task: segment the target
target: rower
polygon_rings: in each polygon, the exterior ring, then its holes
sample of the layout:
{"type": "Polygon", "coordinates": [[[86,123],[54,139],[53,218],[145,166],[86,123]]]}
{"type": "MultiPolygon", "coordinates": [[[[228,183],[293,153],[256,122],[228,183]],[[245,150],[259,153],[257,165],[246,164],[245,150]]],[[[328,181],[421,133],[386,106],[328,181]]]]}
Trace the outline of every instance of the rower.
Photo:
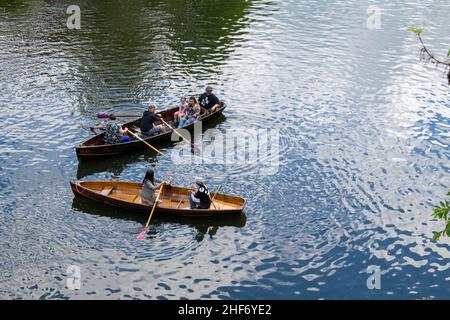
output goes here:
{"type": "Polygon", "coordinates": [[[165,183],[161,180],[157,179],[154,178],[154,172],[152,169],[148,169],[142,182],[141,197],[142,201],[151,204],[153,204],[156,198],[155,191],[156,190],[160,188],[162,183],[165,183]]]}
{"type": "Polygon", "coordinates": [[[131,141],[131,139],[127,134],[128,130],[127,128],[123,128],[121,124],[114,123],[112,119],[108,119],[108,120],[104,126],[97,126],[91,127],[91,130],[100,129],[105,131],[104,135],[104,139],[107,144],[113,144],[129,142],[131,141]]]}
{"type": "Polygon", "coordinates": [[[189,198],[190,206],[191,209],[209,209],[211,204],[210,194],[208,189],[205,185],[202,178],[196,176],[195,181],[195,185],[196,191],[191,193],[189,198]]]}
{"type": "Polygon", "coordinates": [[[156,125],[158,124],[155,123],[161,121],[161,116],[155,113],[156,109],[156,105],[150,104],[147,111],[144,111],[141,121],[140,128],[141,132],[145,137],[149,137],[155,135],[165,132],[164,126],[160,124],[156,125]]]}

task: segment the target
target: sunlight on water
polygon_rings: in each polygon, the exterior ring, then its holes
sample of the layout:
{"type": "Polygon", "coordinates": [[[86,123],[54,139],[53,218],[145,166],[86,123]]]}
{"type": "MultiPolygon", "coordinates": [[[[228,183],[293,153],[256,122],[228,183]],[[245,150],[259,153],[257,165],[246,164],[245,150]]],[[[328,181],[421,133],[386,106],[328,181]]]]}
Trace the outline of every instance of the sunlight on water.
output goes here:
{"type": "Polygon", "coordinates": [[[425,26],[425,39],[436,54],[448,51],[448,1],[419,2],[382,1],[377,4],[382,10],[380,30],[367,28],[367,9],[373,1],[246,1],[236,0],[207,2],[154,0],[129,6],[127,1],[115,0],[106,4],[79,0],[82,15],[81,30],[68,30],[63,17],[70,2],[0,1],[0,74],[0,144],[1,280],[0,298],[62,299],[69,298],[192,298],[285,298],[289,299],[344,298],[449,298],[449,241],[431,242],[433,232],[442,229],[442,223],[431,219],[432,206],[443,199],[449,188],[450,91],[441,70],[419,62],[417,40],[405,30],[412,26],[425,26]],[[278,153],[260,158],[261,163],[178,165],[169,155],[175,145],[160,146],[167,156],[157,156],[146,150],[123,156],[79,163],[73,148],[91,135],[81,127],[97,124],[96,113],[140,113],[149,100],[163,109],[176,105],[181,95],[198,95],[208,83],[228,105],[224,117],[209,126],[223,133],[235,129],[274,129],[279,133],[278,153]],[[224,192],[245,197],[248,203],[243,217],[220,220],[155,219],[147,239],[138,243],[135,239],[147,217],[74,198],[68,182],[73,179],[104,179],[140,181],[147,167],[154,166],[159,177],[174,176],[176,184],[189,186],[194,176],[203,175],[213,191],[222,183],[224,192]],[[369,290],[366,285],[369,265],[381,266],[382,276],[381,290],[369,290]],[[67,267],[73,265],[81,267],[81,289],[67,289],[67,267]],[[261,170],[262,164],[276,160],[276,172],[261,170]]]}

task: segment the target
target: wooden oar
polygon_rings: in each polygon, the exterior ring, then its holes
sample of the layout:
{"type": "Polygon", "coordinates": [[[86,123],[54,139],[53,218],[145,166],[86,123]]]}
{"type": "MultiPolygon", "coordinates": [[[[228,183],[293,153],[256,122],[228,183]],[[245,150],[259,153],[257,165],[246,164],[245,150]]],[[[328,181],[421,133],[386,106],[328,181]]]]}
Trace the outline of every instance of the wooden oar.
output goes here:
{"type": "Polygon", "coordinates": [[[132,135],[145,144],[160,154],[163,155],[163,153],[162,152],[151,145],[144,140],[140,138],[137,134],[134,133],[130,130],[126,131],[132,134],[132,135]]]}
{"type": "Polygon", "coordinates": [[[164,182],[160,187],[158,195],[155,201],[151,211],[149,217],[145,226],[137,237],[137,240],[143,240],[149,229],[148,227],[150,223],[151,219],[155,209],[158,202],[164,186],[164,182]]]}
{"type": "Polygon", "coordinates": [[[190,144],[191,144],[191,148],[195,148],[198,149],[198,147],[194,144],[192,143],[183,136],[174,128],[170,125],[161,117],[161,121],[170,128],[174,132],[186,142],[190,144]]]}
{"type": "Polygon", "coordinates": [[[88,130],[93,134],[97,135],[97,132],[94,130],[97,128],[90,126],[92,127],[87,127],[81,124],[79,126],[84,129],[87,130],[88,130]]]}
{"type": "Polygon", "coordinates": [[[123,115],[107,114],[103,114],[99,113],[98,115],[97,113],[97,118],[104,119],[112,119],[126,117],[135,117],[137,118],[141,116],[139,115],[123,115]]]}
{"type": "Polygon", "coordinates": [[[214,203],[215,202],[213,202],[217,194],[220,190],[222,186],[221,184],[215,193],[211,201],[211,202],[216,210],[217,210],[217,208],[214,203]]]}

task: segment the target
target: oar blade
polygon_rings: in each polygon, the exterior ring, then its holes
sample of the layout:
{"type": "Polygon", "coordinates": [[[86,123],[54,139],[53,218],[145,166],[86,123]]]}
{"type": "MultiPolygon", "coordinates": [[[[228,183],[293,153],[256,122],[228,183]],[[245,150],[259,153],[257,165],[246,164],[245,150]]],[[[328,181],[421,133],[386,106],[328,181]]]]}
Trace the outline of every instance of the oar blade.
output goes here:
{"type": "Polygon", "coordinates": [[[103,114],[99,113],[98,115],[97,113],[97,118],[102,119],[110,118],[110,115],[106,114],[103,114]]]}
{"type": "Polygon", "coordinates": [[[149,228],[148,227],[144,227],[141,231],[137,237],[137,240],[143,240],[148,232],[149,230],[149,228]]]}
{"type": "Polygon", "coordinates": [[[191,150],[192,150],[201,154],[201,150],[197,145],[193,144],[191,144],[191,150]]]}

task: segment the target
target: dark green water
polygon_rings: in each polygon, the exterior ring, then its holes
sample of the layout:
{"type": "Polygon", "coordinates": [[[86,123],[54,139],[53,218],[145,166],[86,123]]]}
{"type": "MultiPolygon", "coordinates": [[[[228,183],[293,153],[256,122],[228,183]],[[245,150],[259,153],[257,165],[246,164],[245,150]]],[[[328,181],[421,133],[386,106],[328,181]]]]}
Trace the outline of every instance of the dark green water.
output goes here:
{"type": "Polygon", "coordinates": [[[446,54],[450,42],[449,1],[231,1],[77,1],[81,9],[81,30],[69,30],[66,25],[68,1],[0,1],[0,249],[0,298],[85,298],[162,298],[385,299],[450,298],[449,239],[433,244],[431,236],[444,225],[429,218],[433,205],[443,199],[450,186],[450,91],[441,71],[418,62],[418,42],[404,30],[411,26],[425,26],[425,39],[436,53],[446,54]],[[174,105],[182,94],[200,93],[206,84],[213,85],[217,94],[230,105],[213,127],[223,134],[231,129],[270,128],[280,133],[276,171],[260,170],[260,165],[243,163],[232,166],[221,164],[176,164],[169,154],[174,145],[162,145],[165,157],[146,151],[112,159],[79,163],[73,147],[90,136],[81,126],[95,125],[97,112],[131,113],[139,111],[151,100],[163,109],[174,105]],[[203,220],[156,219],[148,239],[138,243],[135,239],[147,218],[72,197],[68,182],[72,179],[106,179],[138,181],[149,166],[153,166],[161,177],[173,175],[178,185],[189,185],[195,175],[205,176],[212,189],[223,183],[225,193],[241,195],[249,200],[244,216],[233,219],[203,220]],[[367,29],[367,7],[376,4],[382,10],[380,30],[367,29]],[[73,265],[81,267],[81,290],[67,289],[67,267],[73,265]],[[373,265],[381,267],[381,289],[367,289],[368,267],[373,265]]]}

